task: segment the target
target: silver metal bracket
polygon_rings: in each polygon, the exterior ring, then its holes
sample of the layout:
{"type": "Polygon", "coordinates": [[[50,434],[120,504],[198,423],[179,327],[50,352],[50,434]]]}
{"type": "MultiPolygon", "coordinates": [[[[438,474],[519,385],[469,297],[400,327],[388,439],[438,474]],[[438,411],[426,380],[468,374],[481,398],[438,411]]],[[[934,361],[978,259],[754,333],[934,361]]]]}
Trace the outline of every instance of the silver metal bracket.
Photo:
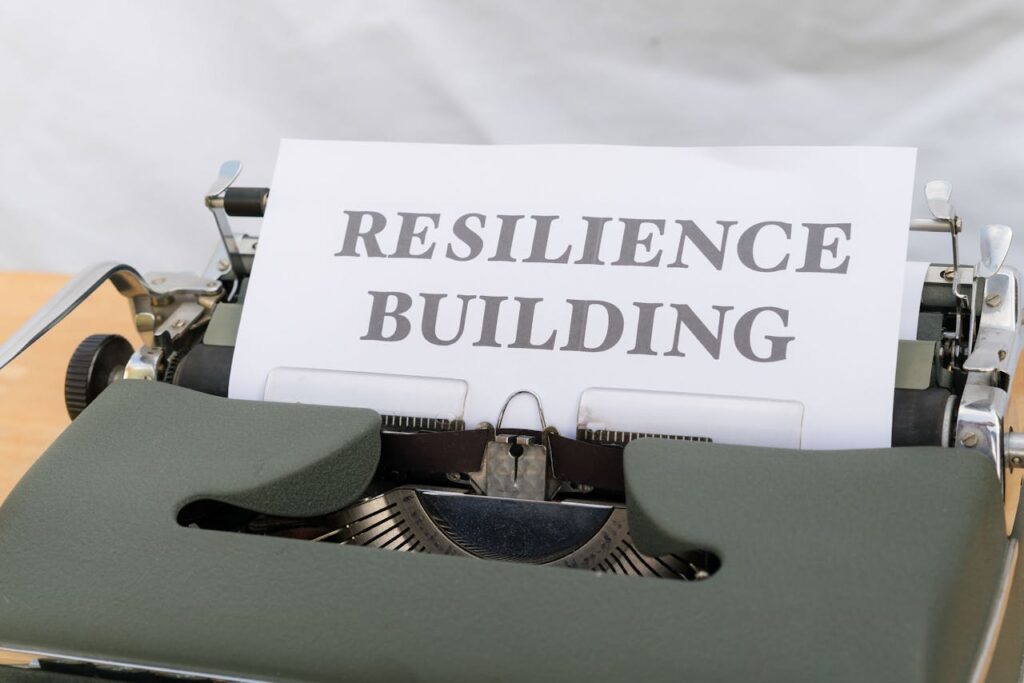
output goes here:
{"type": "Polygon", "coordinates": [[[974,347],[962,366],[968,377],[960,398],[953,439],[953,447],[973,450],[991,459],[1005,495],[1004,467],[1012,466],[1014,457],[1010,435],[1005,433],[1010,386],[1021,347],[1019,276],[1014,269],[1002,269],[975,281],[984,287],[974,347]]]}
{"type": "Polygon", "coordinates": [[[160,379],[160,373],[163,356],[163,349],[142,346],[131,357],[125,367],[123,377],[125,379],[131,379],[151,381],[156,381],[160,379]]]}
{"type": "Polygon", "coordinates": [[[484,495],[541,501],[546,500],[548,493],[549,469],[548,450],[535,436],[507,435],[498,435],[485,448],[481,469],[469,475],[471,483],[484,495]]]}
{"type": "Polygon", "coordinates": [[[216,280],[208,280],[185,274],[161,273],[153,274],[150,279],[144,278],[134,267],[114,262],[109,262],[92,266],[73,278],[5,342],[0,347],[0,370],[66,317],[96,290],[108,281],[129,301],[135,326],[146,348],[156,347],[159,343],[172,344],[194,325],[203,321],[223,294],[222,284],[216,280]]]}
{"type": "Polygon", "coordinates": [[[539,436],[523,434],[497,434],[485,448],[480,471],[467,473],[470,482],[476,490],[484,495],[541,501],[549,499],[560,487],[560,483],[553,477],[547,436],[555,431],[547,426],[540,397],[528,390],[520,390],[511,394],[503,404],[494,427],[495,433],[501,429],[506,410],[513,400],[521,396],[530,396],[536,403],[540,426],[539,436]]]}
{"type": "MultiPolygon", "coordinates": [[[[231,262],[223,242],[218,242],[203,272],[206,279],[218,279],[233,272],[231,262]]],[[[259,237],[257,236],[243,234],[235,237],[236,244],[244,273],[251,273],[252,265],[258,245],[259,237]]]]}
{"type": "Polygon", "coordinates": [[[1017,272],[1007,268],[985,278],[978,330],[973,349],[962,366],[965,371],[987,375],[987,383],[1005,389],[1009,389],[1009,380],[1013,373],[1020,350],[1019,320],[1020,306],[1017,272]]]}
{"type": "Polygon", "coordinates": [[[954,446],[958,448],[969,449],[979,453],[991,459],[1002,487],[1004,484],[1003,417],[1008,403],[1008,393],[999,387],[969,383],[964,388],[958,411],[954,446]]]}

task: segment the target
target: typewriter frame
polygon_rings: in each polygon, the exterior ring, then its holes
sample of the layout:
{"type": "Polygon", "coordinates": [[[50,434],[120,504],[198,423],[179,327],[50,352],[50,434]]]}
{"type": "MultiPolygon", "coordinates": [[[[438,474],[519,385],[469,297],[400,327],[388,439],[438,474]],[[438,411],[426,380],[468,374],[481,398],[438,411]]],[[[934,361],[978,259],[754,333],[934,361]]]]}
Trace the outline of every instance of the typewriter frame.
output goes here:
{"type": "MultiPolygon", "coordinates": [[[[985,277],[977,277],[972,269],[959,266],[955,248],[953,266],[933,266],[927,275],[925,297],[941,314],[940,337],[934,340],[935,353],[929,373],[930,381],[952,390],[941,411],[941,443],[933,444],[982,455],[994,465],[1001,484],[1005,485],[1004,470],[1021,465],[1024,447],[1013,432],[1006,432],[1007,405],[1020,345],[1019,275],[1011,269],[998,269],[985,277]]],[[[261,215],[268,190],[230,187],[241,167],[228,165],[206,199],[224,239],[203,276],[157,273],[144,278],[132,267],[116,263],[98,266],[77,277],[0,349],[0,369],[63,318],[100,285],[109,280],[129,300],[134,321],[143,343],[125,364],[123,378],[155,382],[173,378],[175,368],[198,335],[210,327],[218,304],[236,300],[256,252],[257,237],[231,234],[227,215],[261,215]]],[[[204,674],[55,655],[39,657],[67,666],[81,660],[101,669],[137,671],[202,678],[204,674]]],[[[915,222],[913,228],[934,231],[951,231],[955,243],[961,220],[950,214],[915,222]]],[[[385,423],[383,432],[403,439],[408,426],[399,420],[385,423]]],[[[492,430],[484,442],[488,448],[499,442],[499,430],[492,430]]],[[[584,496],[591,492],[569,481],[571,495],[584,496]]],[[[1007,567],[1017,563],[1017,544],[1011,543],[1007,567]]],[[[521,435],[504,442],[506,446],[517,441],[521,435]]],[[[467,488],[473,484],[448,480],[467,488]]],[[[219,673],[217,679],[234,680],[219,673]]],[[[415,423],[417,431],[426,425],[415,423]]]]}

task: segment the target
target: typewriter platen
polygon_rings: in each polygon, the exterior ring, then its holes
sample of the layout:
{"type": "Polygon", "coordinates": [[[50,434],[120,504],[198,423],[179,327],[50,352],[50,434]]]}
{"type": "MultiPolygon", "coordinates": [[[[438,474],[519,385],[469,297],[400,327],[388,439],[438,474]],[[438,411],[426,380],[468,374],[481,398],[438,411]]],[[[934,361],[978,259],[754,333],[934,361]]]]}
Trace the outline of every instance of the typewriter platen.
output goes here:
{"type": "MultiPolygon", "coordinates": [[[[631,532],[622,454],[631,442],[649,440],[680,445],[756,442],[756,433],[735,441],[699,434],[649,433],[593,416],[609,407],[582,406],[576,435],[562,435],[546,425],[540,398],[524,390],[507,398],[536,404],[537,424],[526,428],[510,427],[497,415],[493,424],[466,425],[456,409],[444,418],[397,414],[380,416],[380,461],[358,500],[326,515],[281,516],[210,498],[191,500],[175,512],[180,528],[286,538],[295,542],[365,546],[391,552],[436,554],[531,565],[548,565],[663,581],[710,581],[728,560],[714,542],[686,544],[658,553],[659,543],[636,543],[631,532]]],[[[931,265],[924,285],[916,340],[900,341],[891,446],[936,446],[975,460],[982,457],[1004,487],[1008,471],[1024,464],[1024,443],[1007,423],[1009,392],[1020,349],[1019,274],[1004,265],[1012,236],[1007,226],[986,226],[981,232],[983,261],[973,267],[959,263],[958,242],[963,223],[951,205],[949,183],[931,182],[925,189],[932,218],[913,220],[910,229],[945,234],[952,244],[952,263],[931,265]]],[[[130,380],[164,383],[215,396],[227,396],[233,347],[259,237],[233,231],[228,217],[262,217],[270,190],[235,186],[241,164],[227,161],[204,199],[223,239],[204,274],[152,273],[145,277],[124,264],[103,264],[78,276],[0,350],[2,368],[108,279],[125,296],[143,344],[136,349],[122,337],[96,334],[83,341],[70,361],[64,391],[69,414],[75,419],[112,384],[130,380]]],[[[56,667],[89,661],[93,673],[107,670],[92,659],[52,657],[56,667]]],[[[750,429],[737,417],[735,430],[750,429]]]]}

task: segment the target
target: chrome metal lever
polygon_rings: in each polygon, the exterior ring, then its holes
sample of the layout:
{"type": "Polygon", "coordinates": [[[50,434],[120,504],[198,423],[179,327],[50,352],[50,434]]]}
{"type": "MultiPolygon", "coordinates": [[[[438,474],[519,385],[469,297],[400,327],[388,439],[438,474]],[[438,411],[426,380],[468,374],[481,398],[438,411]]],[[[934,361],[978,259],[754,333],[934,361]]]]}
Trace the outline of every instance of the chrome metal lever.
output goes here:
{"type": "Polygon", "coordinates": [[[958,234],[961,230],[961,219],[957,215],[951,201],[952,185],[947,181],[931,181],[926,184],[925,191],[926,200],[929,210],[935,220],[946,223],[952,240],[952,249],[953,271],[952,289],[954,296],[966,306],[970,307],[969,297],[960,291],[960,272],[958,234]]]}
{"type": "Polygon", "coordinates": [[[1000,224],[990,224],[982,228],[980,235],[980,260],[975,269],[976,277],[987,278],[1000,272],[1008,255],[1013,236],[1012,229],[1008,226],[1000,224]]]}
{"type": "Polygon", "coordinates": [[[237,279],[244,275],[245,270],[241,255],[224,206],[224,198],[225,192],[234,182],[242,171],[242,163],[237,160],[228,160],[221,165],[218,176],[214,181],[207,192],[205,199],[206,206],[212,213],[221,236],[231,268],[237,279]]]}
{"type": "Polygon", "coordinates": [[[100,263],[87,269],[72,279],[6,341],[0,347],[0,370],[4,367],[61,321],[92,293],[107,281],[111,281],[120,293],[131,300],[136,324],[147,344],[152,344],[152,326],[148,327],[150,340],[145,340],[147,323],[154,319],[151,301],[152,290],[141,275],[131,266],[114,262],[100,263]]]}

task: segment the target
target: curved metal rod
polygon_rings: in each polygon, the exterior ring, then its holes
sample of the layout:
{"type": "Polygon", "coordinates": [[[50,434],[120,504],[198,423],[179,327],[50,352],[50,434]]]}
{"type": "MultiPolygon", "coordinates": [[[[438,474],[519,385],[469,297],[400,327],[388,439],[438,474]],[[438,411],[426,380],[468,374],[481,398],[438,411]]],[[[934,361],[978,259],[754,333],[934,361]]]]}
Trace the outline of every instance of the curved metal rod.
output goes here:
{"type": "Polygon", "coordinates": [[[90,267],[73,278],[5,342],[0,347],[0,370],[4,367],[61,321],[99,287],[110,280],[121,294],[131,299],[136,313],[151,311],[150,290],[144,278],[131,266],[114,262],[106,262],[90,267]]]}
{"type": "Polygon", "coordinates": [[[505,401],[499,413],[495,427],[495,432],[500,431],[506,410],[513,400],[519,396],[524,395],[530,396],[535,400],[539,414],[541,429],[542,432],[547,430],[547,425],[540,397],[532,391],[528,390],[519,390],[512,393],[505,401]]]}
{"type": "Polygon", "coordinates": [[[204,202],[213,215],[220,234],[230,263],[237,280],[241,279],[244,269],[244,264],[225,209],[223,193],[232,185],[242,171],[242,163],[237,160],[230,160],[223,163],[220,168],[218,176],[209,189],[204,202]]]}

